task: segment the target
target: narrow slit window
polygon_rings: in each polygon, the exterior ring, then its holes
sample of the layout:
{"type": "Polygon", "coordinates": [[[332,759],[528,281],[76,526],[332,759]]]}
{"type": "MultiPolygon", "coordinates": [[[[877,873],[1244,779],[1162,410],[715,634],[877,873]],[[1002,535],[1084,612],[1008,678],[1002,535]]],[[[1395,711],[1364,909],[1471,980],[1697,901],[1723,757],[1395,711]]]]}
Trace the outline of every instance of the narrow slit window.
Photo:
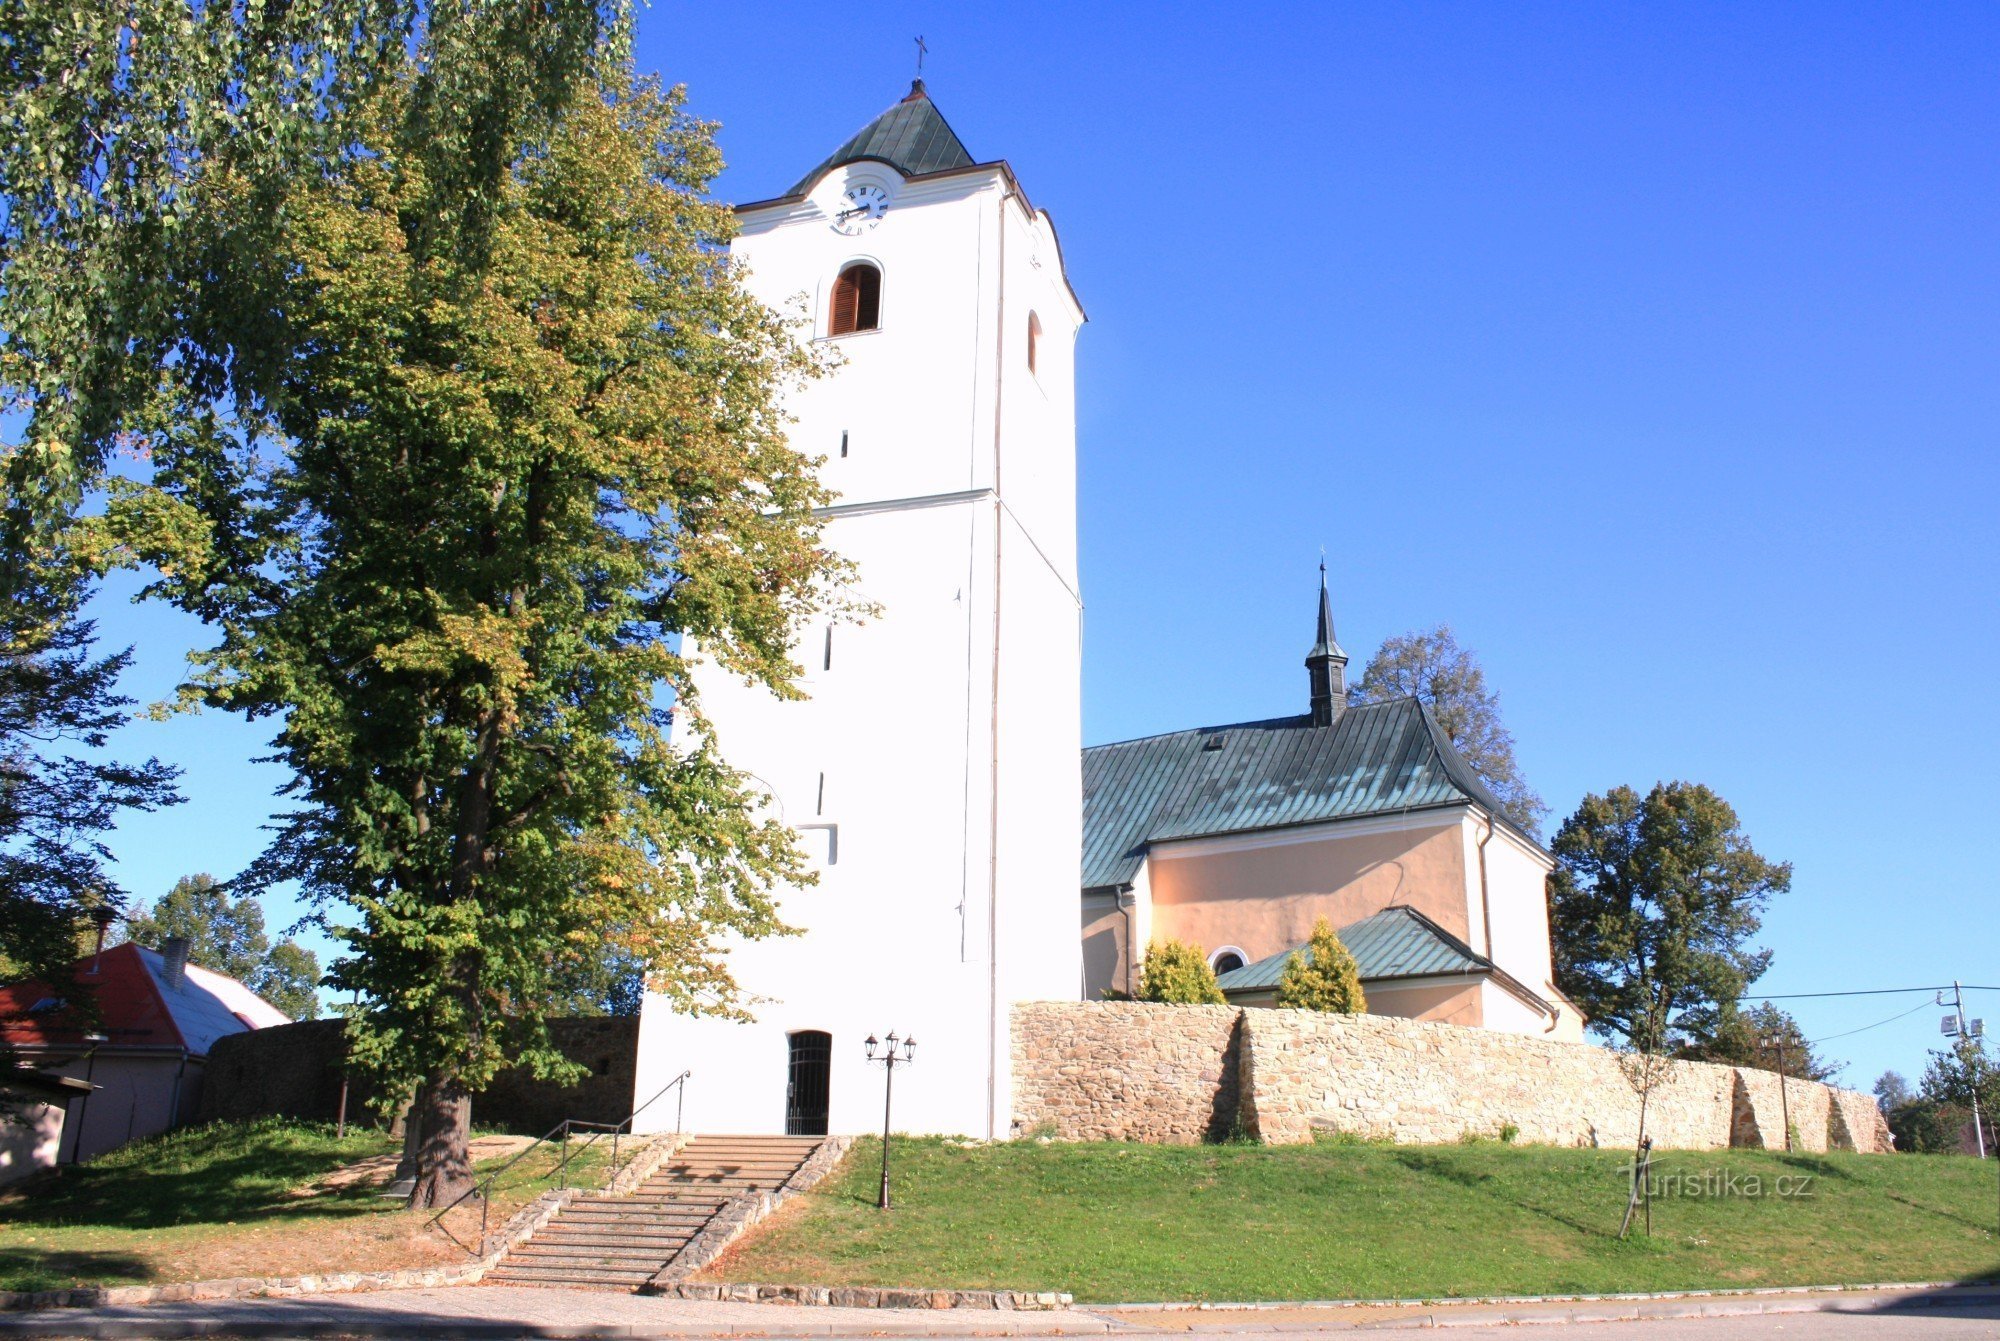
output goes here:
{"type": "Polygon", "coordinates": [[[833,635],[833,627],[829,625],[825,631],[823,654],[823,670],[831,670],[833,635]]]}
{"type": "Polygon", "coordinates": [[[1028,317],[1027,332],[1027,366],[1030,373],[1035,373],[1038,365],[1038,351],[1041,335],[1041,325],[1037,314],[1031,312],[1028,317]]]}
{"type": "Polygon", "coordinates": [[[841,434],[839,456],[843,459],[847,458],[849,454],[849,431],[843,430],[841,434]]]}
{"type": "Polygon", "coordinates": [[[815,814],[824,815],[825,786],[826,780],[824,770],[818,773],[818,779],[815,814]]]}
{"type": "Polygon", "coordinates": [[[829,335],[837,336],[879,329],[882,273],[873,265],[866,262],[855,262],[842,269],[834,284],[828,331],[829,335]]]}

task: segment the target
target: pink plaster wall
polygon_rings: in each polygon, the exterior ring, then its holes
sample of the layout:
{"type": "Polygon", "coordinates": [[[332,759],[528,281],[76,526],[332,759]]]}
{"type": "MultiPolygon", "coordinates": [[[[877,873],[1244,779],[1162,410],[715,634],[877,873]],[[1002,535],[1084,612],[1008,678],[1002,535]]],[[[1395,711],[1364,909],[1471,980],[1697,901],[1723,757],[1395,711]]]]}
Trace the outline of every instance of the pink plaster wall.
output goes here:
{"type": "Polygon", "coordinates": [[[1455,822],[1435,828],[1387,833],[1319,837],[1239,851],[1176,854],[1171,844],[1155,849],[1149,862],[1154,939],[1191,941],[1210,951],[1224,945],[1238,946],[1253,961],[1300,944],[1310,935],[1315,919],[1324,915],[1338,929],[1398,903],[1408,903],[1460,937],[1468,937],[1467,872],[1460,826],[1455,822]]]}

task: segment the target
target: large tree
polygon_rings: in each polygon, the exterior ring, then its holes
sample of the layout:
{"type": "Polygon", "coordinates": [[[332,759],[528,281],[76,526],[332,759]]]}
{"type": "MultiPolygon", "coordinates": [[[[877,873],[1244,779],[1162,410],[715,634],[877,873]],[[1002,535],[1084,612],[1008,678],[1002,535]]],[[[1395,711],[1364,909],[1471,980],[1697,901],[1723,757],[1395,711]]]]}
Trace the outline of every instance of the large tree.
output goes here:
{"type": "MultiPolygon", "coordinates": [[[[393,1090],[415,1085],[420,1135],[415,1205],[450,1199],[468,1180],[462,1100],[506,1064],[571,1075],[544,1028],[549,1004],[588,962],[615,951],[641,963],[649,986],[686,1010],[740,1010],[718,938],[776,933],[775,886],[810,879],[786,829],[761,815],[756,788],[717,757],[676,634],[745,679],[797,696],[791,647],[803,623],[840,604],[842,567],[820,544],[815,509],[830,497],[786,437],[776,397],[818,366],[795,332],[746,293],[725,251],[734,216],[703,193],[720,164],[708,126],[684,116],[680,95],[641,81],[579,96],[545,141],[526,143],[488,202],[487,247],[470,253],[435,218],[457,198],[399,102],[387,99],[342,167],[296,197],[264,263],[275,314],[262,344],[239,350],[227,406],[191,387],[151,426],[149,482],[119,491],[105,533],[157,572],[153,590],[212,622],[221,641],[199,657],[189,699],[277,721],[276,756],[292,770],[295,806],[253,877],[300,880],[345,946],[329,982],[359,994],[353,1053],[393,1090]]],[[[218,174],[204,204],[221,213],[262,207],[252,182],[218,174]]]]}
{"type": "Polygon", "coordinates": [[[317,955],[288,937],[274,946],[265,931],[265,915],[257,898],[247,895],[233,898],[212,876],[204,873],[182,878],[150,908],[129,918],[124,933],[135,942],[157,950],[167,937],[182,937],[190,941],[190,962],[240,980],[294,1020],[317,1017],[320,970],[317,955]]]}
{"type": "Polygon", "coordinates": [[[1487,686],[1484,670],[1472,650],[1461,647],[1447,624],[1386,639],[1348,690],[1348,701],[1356,705],[1414,696],[1423,702],[1465,760],[1493,792],[1505,816],[1537,836],[1548,807],[1526,782],[1515,759],[1513,737],[1502,723],[1498,695],[1487,686]]]}
{"type": "Polygon", "coordinates": [[[237,353],[263,343],[271,315],[267,242],[282,236],[291,195],[314,185],[352,149],[357,122],[376,113],[380,91],[394,92],[456,206],[439,214],[468,252],[481,248],[489,200],[512,163],[522,136],[548,124],[587,72],[616,57],[630,24],[627,0],[476,0],[432,10],[421,0],[320,0],[312,4],[191,4],[186,0],[10,0],[0,7],[0,761],[0,962],[16,972],[54,973],[67,955],[78,909],[117,893],[104,879],[101,836],[119,812],[170,800],[170,769],[108,761],[101,747],[128,707],[112,687],[126,658],[91,652],[91,625],[77,614],[90,590],[70,526],[126,450],[143,447],[149,422],[160,417],[162,379],[188,398],[229,405],[237,353]],[[257,206],[217,212],[206,205],[223,176],[257,206]]]}
{"type": "Polygon", "coordinates": [[[1551,846],[1558,863],[1551,880],[1551,913],[1556,985],[1580,1007],[1596,1029],[1649,1054],[1713,1040],[1735,1003],[1765,970],[1771,954],[1750,947],[1770,898],[1790,888],[1790,864],[1771,862],[1755,852],[1728,803],[1704,785],[1674,782],[1658,784],[1644,796],[1626,785],[1586,798],[1560,829],[1551,846]]]}

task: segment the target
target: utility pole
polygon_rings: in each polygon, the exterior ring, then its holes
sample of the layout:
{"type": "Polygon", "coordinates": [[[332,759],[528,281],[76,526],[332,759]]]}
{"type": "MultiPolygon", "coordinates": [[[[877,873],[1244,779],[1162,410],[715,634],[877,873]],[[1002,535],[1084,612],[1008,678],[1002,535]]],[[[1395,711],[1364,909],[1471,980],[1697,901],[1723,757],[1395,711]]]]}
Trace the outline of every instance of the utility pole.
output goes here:
{"type": "MultiPolygon", "coordinates": [[[[1967,1066],[1975,1135],[1980,1158],[1986,1158],[1986,1143],[1978,1093],[1977,1076],[1968,1060],[1967,1066]]],[[[1970,1038],[1963,1006],[1962,984],[1955,979],[1952,988],[1954,996],[1953,1007],[1957,1018],[1958,1038],[1961,1042],[1970,1038]]]]}

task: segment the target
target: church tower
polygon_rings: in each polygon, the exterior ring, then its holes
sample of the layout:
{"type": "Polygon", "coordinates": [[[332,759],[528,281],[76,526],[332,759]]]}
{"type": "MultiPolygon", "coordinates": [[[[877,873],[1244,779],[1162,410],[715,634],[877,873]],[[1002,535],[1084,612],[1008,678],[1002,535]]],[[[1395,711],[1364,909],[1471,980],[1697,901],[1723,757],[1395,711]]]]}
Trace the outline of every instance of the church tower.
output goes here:
{"type": "MultiPolygon", "coordinates": [[[[1073,346],[1085,316],[1068,284],[1057,236],[1004,161],[975,161],[918,83],[779,198],[738,207],[741,232],[733,247],[754,293],[773,309],[809,311],[814,339],[834,346],[842,366],[789,398],[794,446],[824,459],[821,476],[840,496],[826,511],[825,542],[858,565],[858,593],[881,609],[867,624],[814,628],[796,653],[810,699],[785,703],[708,665],[697,682],[724,756],[767,786],[783,821],[801,833],[821,879],[782,898],[782,916],[803,935],[736,946],[729,962],[756,1018],[752,1024],[685,1017],[650,999],[642,1017],[636,1103],[687,1069],[685,1127],[704,1132],[856,1133],[880,1126],[883,1077],[865,1061],[864,1040],[893,1031],[917,1038],[916,1064],[897,1078],[895,1124],[903,1130],[1006,1138],[1010,1133],[1009,1011],[1015,1001],[1077,998],[1082,977],[1075,908],[1081,842],[1080,621],[1076,552],[1073,346]]],[[[642,1128],[673,1121],[649,1111],[642,1128]]]]}

